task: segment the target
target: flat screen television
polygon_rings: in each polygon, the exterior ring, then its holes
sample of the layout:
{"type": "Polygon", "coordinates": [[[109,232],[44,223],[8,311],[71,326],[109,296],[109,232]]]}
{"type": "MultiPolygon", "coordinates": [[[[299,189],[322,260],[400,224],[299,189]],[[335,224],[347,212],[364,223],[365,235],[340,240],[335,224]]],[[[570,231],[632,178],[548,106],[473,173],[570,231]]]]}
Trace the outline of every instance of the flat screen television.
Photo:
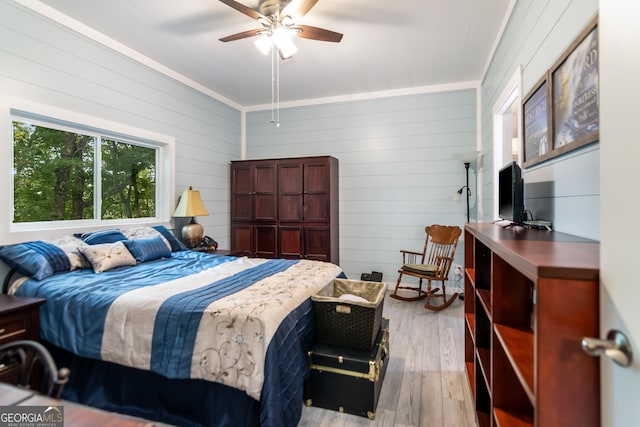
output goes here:
{"type": "Polygon", "coordinates": [[[501,219],[510,221],[515,224],[522,224],[526,219],[526,215],[524,207],[524,189],[521,169],[516,162],[512,162],[500,169],[498,179],[498,214],[501,219]]]}

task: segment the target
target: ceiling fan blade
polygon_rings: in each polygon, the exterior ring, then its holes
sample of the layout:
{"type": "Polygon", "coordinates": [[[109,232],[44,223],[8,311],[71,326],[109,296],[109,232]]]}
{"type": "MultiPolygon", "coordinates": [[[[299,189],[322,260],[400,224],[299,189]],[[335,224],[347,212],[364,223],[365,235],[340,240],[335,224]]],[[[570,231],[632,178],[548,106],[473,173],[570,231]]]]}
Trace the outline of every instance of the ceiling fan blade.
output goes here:
{"type": "Polygon", "coordinates": [[[306,25],[296,25],[295,28],[302,30],[298,35],[298,37],[322,41],[333,42],[339,42],[342,40],[343,34],[320,28],[306,25]]]}
{"type": "Polygon", "coordinates": [[[290,16],[296,20],[304,16],[319,0],[291,0],[285,7],[281,12],[281,16],[290,16]]]}
{"type": "Polygon", "coordinates": [[[261,33],[265,29],[254,29],[250,30],[231,35],[218,39],[223,42],[228,42],[246,38],[255,36],[261,33]]]}
{"type": "Polygon", "coordinates": [[[225,4],[246,15],[254,19],[265,18],[261,13],[240,3],[233,0],[218,0],[225,4]]]}

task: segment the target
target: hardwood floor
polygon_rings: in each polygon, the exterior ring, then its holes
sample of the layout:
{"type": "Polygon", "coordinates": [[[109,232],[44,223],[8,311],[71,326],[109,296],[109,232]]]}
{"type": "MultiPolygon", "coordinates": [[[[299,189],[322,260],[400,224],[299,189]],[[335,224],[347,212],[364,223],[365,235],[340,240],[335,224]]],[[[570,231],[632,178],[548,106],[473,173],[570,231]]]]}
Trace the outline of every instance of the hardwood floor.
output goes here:
{"type": "MultiPolygon", "coordinates": [[[[464,312],[463,301],[457,300],[448,308],[440,312],[434,312],[424,308],[424,301],[406,302],[390,298],[387,293],[384,303],[383,316],[390,318],[390,359],[377,407],[375,420],[313,407],[304,407],[299,427],[307,426],[348,427],[356,426],[379,427],[477,427],[464,365],[464,312]]],[[[447,286],[448,293],[457,289],[447,286]]]]}

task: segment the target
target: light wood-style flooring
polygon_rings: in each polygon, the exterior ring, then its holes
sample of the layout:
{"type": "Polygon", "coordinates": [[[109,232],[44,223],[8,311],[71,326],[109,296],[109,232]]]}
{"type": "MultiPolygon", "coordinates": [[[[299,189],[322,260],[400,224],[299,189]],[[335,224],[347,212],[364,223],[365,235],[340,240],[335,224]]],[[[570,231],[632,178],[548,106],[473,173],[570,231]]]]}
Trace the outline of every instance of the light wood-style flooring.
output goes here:
{"type": "MultiPolygon", "coordinates": [[[[384,303],[383,316],[390,318],[390,358],[377,407],[375,420],[357,416],[314,407],[303,407],[302,418],[299,427],[309,426],[344,427],[360,426],[375,427],[476,427],[475,415],[464,365],[464,301],[458,299],[448,308],[437,313],[424,308],[424,301],[410,302],[399,301],[388,297],[388,291],[384,303]]],[[[447,286],[448,293],[457,289],[447,286]]],[[[389,289],[393,284],[387,283],[389,289]]]]}

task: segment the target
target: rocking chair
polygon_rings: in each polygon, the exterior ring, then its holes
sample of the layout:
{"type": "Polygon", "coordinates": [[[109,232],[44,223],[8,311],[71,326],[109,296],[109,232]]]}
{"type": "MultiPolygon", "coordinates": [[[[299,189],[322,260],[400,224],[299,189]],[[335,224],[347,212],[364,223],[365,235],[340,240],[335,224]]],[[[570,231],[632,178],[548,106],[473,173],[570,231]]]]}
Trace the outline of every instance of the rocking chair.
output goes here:
{"type": "Polygon", "coordinates": [[[62,393],[63,389],[69,378],[70,372],[68,368],[58,368],[48,349],[38,342],[31,340],[18,340],[0,345],[0,362],[5,364],[5,368],[9,370],[16,366],[16,376],[15,381],[10,381],[19,386],[25,388],[30,388],[35,384],[35,390],[54,398],[59,399],[62,393]]]}
{"type": "Polygon", "coordinates": [[[453,262],[458,241],[462,231],[460,227],[454,226],[431,225],[424,228],[427,234],[423,252],[417,252],[405,250],[401,250],[403,258],[403,265],[398,271],[399,275],[395,289],[390,296],[396,299],[406,301],[415,301],[427,298],[425,308],[432,310],[439,311],[451,305],[459,295],[455,293],[447,299],[445,283],[448,279],[449,272],[453,262]],[[411,286],[400,283],[404,274],[419,279],[418,286],[411,286]],[[432,289],[431,281],[441,282],[442,292],[437,288],[432,289]],[[432,298],[439,298],[443,298],[443,302],[440,306],[432,304],[432,298]],[[421,288],[423,280],[428,282],[426,291],[421,288]],[[407,296],[404,291],[416,292],[415,295],[407,296]]]}

